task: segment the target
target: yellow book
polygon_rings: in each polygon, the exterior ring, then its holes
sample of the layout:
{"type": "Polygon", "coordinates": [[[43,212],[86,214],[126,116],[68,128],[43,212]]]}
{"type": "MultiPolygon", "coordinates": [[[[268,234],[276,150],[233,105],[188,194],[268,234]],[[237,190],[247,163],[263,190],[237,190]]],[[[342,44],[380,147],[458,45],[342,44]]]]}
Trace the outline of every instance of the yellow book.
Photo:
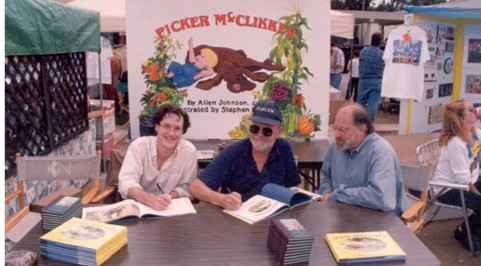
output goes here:
{"type": "Polygon", "coordinates": [[[74,217],[51,231],[40,238],[41,244],[41,253],[48,257],[74,263],[88,265],[100,265],[127,243],[127,227],[118,225],[107,224],[99,222],[81,219],[74,217]]]}
{"type": "Polygon", "coordinates": [[[335,233],[329,233],[325,235],[325,239],[333,254],[337,262],[347,264],[356,263],[379,262],[401,261],[405,261],[406,254],[390,235],[387,231],[377,231],[373,232],[357,232],[335,233]]]}

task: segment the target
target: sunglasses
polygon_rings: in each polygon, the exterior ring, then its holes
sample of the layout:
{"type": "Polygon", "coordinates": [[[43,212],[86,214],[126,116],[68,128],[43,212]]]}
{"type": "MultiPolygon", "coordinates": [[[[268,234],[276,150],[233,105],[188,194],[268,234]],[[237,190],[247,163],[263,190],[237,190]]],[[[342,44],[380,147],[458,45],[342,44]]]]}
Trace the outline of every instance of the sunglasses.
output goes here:
{"type": "MultiPolygon", "coordinates": [[[[262,133],[265,137],[269,137],[273,135],[273,131],[272,129],[267,127],[263,127],[262,129],[262,133]]],[[[260,130],[262,128],[256,125],[250,125],[249,129],[250,133],[255,134],[257,134],[260,130]]]]}

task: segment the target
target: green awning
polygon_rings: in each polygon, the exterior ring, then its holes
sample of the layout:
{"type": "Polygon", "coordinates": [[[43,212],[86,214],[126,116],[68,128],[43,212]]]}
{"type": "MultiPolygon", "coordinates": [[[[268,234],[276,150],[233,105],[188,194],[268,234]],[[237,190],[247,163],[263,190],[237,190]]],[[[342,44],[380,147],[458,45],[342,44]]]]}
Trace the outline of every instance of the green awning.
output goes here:
{"type": "Polygon", "coordinates": [[[98,12],[72,7],[59,3],[51,2],[47,0],[6,0],[5,5],[5,56],[18,55],[30,55],[53,54],[87,51],[92,51],[96,52],[100,51],[100,15],[98,12]]]}

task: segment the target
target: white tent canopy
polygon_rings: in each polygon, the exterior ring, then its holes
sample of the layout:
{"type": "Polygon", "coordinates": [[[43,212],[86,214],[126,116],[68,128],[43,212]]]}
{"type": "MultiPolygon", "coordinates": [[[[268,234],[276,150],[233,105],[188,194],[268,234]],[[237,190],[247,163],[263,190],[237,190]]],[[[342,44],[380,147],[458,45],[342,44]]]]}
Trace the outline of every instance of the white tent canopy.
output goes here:
{"type": "Polygon", "coordinates": [[[354,16],[355,15],[332,10],[330,11],[331,25],[331,35],[341,37],[348,39],[353,39],[354,37],[354,16]]]}
{"type": "MultiPolygon", "coordinates": [[[[91,9],[100,13],[100,28],[101,32],[126,32],[125,5],[125,0],[75,0],[68,3],[70,5],[86,9],[91,9]]],[[[342,37],[348,39],[353,39],[354,23],[354,15],[332,10],[330,11],[331,21],[331,35],[342,37]]]]}

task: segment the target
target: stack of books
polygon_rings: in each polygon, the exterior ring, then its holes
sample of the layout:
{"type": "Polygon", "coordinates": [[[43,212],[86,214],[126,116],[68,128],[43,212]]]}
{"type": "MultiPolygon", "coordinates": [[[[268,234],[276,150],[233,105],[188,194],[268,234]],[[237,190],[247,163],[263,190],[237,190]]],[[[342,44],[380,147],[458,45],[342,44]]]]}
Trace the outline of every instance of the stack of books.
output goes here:
{"type": "Polygon", "coordinates": [[[81,201],[79,197],[75,197],[67,196],[60,195],[48,205],[41,209],[41,213],[43,228],[45,230],[51,230],[62,224],[73,217],[81,217],[82,213],[82,208],[81,201]]]}
{"type": "Polygon", "coordinates": [[[325,239],[334,256],[337,263],[344,264],[364,263],[381,262],[405,262],[406,254],[393,238],[390,235],[387,231],[375,231],[373,232],[355,232],[333,233],[329,233],[325,235],[325,239]]]}
{"type": "Polygon", "coordinates": [[[122,248],[127,242],[127,227],[86,220],[74,217],[41,237],[40,240],[40,249],[41,255],[48,258],[76,264],[87,265],[100,265],[122,248]]]}
{"type": "Polygon", "coordinates": [[[314,239],[310,232],[305,228],[295,219],[273,219],[269,230],[268,241],[268,247],[275,255],[278,260],[284,265],[309,261],[312,246],[314,239]]]}

